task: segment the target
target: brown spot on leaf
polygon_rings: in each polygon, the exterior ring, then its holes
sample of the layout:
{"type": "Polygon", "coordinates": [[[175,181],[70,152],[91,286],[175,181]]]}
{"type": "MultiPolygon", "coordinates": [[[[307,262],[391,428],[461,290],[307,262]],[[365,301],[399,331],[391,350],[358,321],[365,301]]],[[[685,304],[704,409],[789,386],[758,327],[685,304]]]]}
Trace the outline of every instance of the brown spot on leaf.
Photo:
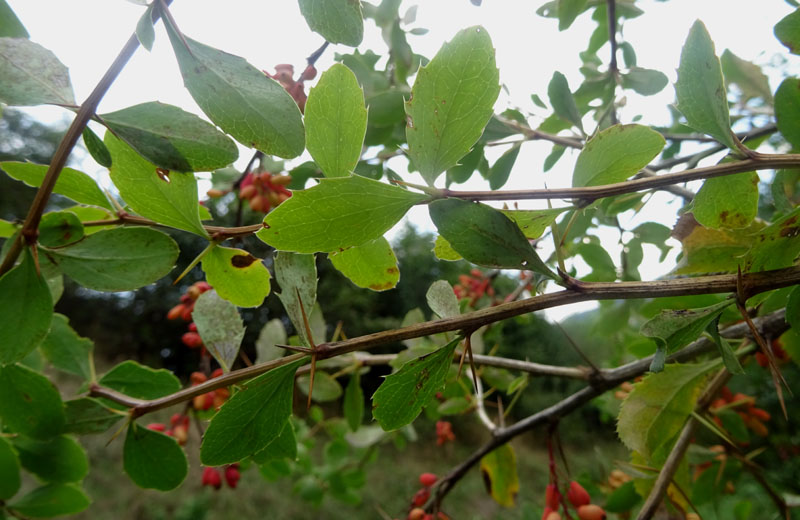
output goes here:
{"type": "Polygon", "coordinates": [[[29,394],[25,393],[23,393],[22,396],[23,400],[27,401],[28,402],[32,402],[33,399],[32,398],[29,394]]]}
{"type": "Polygon", "coordinates": [[[244,268],[248,267],[257,260],[257,259],[250,254],[244,255],[236,255],[231,258],[231,263],[234,267],[239,268],[244,268]]]}
{"type": "Polygon", "coordinates": [[[780,236],[786,238],[792,238],[800,236],[800,226],[784,226],[780,232],[780,236]]]}
{"type": "Polygon", "coordinates": [[[382,291],[390,289],[394,286],[391,282],[385,282],[387,283],[379,284],[371,284],[370,283],[369,288],[376,291],[382,291]]]}
{"type": "Polygon", "coordinates": [[[164,181],[168,183],[170,182],[169,176],[170,174],[170,170],[158,167],[157,169],[156,167],[156,172],[159,178],[164,181]]]}
{"type": "Polygon", "coordinates": [[[726,210],[721,213],[720,214],[720,219],[723,223],[724,222],[727,220],[729,214],[730,213],[726,210]]]}
{"type": "Polygon", "coordinates": [[[387,273],[390,274],[394,274],[398,272],[398,268],[393,266],[394,267],[391,267],[387,268],[387,273]]]}

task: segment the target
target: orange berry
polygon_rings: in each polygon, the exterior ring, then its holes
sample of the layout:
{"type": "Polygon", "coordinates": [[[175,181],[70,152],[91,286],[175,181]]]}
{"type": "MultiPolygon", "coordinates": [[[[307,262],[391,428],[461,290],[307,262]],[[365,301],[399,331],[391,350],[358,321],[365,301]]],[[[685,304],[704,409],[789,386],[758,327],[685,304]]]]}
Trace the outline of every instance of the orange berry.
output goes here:
{"type": "Polygon", "coordinates": [[[407,520],[422,520],[426,514],[424,510],[418,507],[413,509],[408,513],[407,520]]]}
{"type": "Polygon", "coordinates": [[[211,189],[207,191],[207,196],[210,198],[218,198],[224,195],[226,192],[222,190],[218,189],[211,189]]]}
{"type": "Polygon", "coordinates": [[[215,378],[222,376],[224,374],[224,370],[221,368],[217,368],[211,373],[211,377],[212,379],[215,378]]]}
{"type": "Polygon", "coordinates": [[[561,520],[561,516],[558,512],[554,511],[549,513],[545,520],[561,520]]]}
{"type": "Polygon", "coordinates": [[[579,507],[577,511],[580,520],[606,520],[606,513],[601,507],[594,504],[588,504],[579,507]]]}
{"type": "Polygon", "coordinates": [[[568,500],[572,503],[573,506],[577,508],[581,506],[589,504],[591,502],[591,498],[588,492],[578,483],[574,481],[571,481],[567,495],[568,500]]]}
{"type": "Polygon", "coordinates": [[[172,435],[177,441],[180,446],[184,445],[188,439],[188,429],[184,424],[180,424],[172,427],[172,435]]]}
{"type": "Polygon", "coordinates": [[[758,419],[762,421],[768,421],[771,419],[771,415],[765,410],[755,407],[751,407],[748,411],[749,414],[758,419]]]}
{"type": "Polygon", "coordinates": [[[265,200],[261,195],[256,195],[249,199],[249,205],[252,211],[263,211],[265,200]]]}
{"type": "Polygon", "coordinates": [[[182,316],[186,306],[183,304],[178,304],[169,310],[167,314],[167,320],[175,320],[182,316]]]}
{"type": "Polygon", "coordinates": [[[280,186],[285,186],[291,183],[292,179],[291,175],[275,175],[271,177],[270,181],[273,185],[280,186]]]}

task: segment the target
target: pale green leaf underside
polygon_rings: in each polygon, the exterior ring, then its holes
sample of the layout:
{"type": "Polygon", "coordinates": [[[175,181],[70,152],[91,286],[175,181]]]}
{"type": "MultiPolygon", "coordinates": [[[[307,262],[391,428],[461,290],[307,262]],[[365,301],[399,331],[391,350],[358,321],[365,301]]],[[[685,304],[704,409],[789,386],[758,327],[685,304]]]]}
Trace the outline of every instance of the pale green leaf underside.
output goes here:
{"type": "Polygon", "coordinates": [[[643,325],[640,331],[642,335],[653,338],[670,353],[688,344],[696,339],[714,319],[718,317],[726,308],[733,304],[733,300],[727,300],[717,304],[702,308],[685,310],[664,310],[643,325]]]}
{"type": "Polygon", "coordinates": [[[245,330],[242,320],[234,304],[221,298],[214,289],[200,295],[195,304],[192,317],[206,349],[217,361],[225,372],[229,371],[238,354],[245,330]]]}
{"type": "Polygon", "coordinates": [[[317,275],[315,256],[310,254],[299,254],[288,252],[278,252],[275,257],[274,265],[277,281],[282,291],[278,296],[298,334],[305,345],[310,347],[313,340],[324,341],[324,338],[308,338],[303,313],[311,322],[312,312],[316,302],[317,275]]]}
{"type": "Polygon", "coordinates": [[[364,95],[353,72],[344,65],[336,64],[323,73],[317,85],[310,90],[305,108],[305,121],[307,149],[327,177],[338,177],[350,175],[355,167],[360,157],[367,124],[367,111],[364,105],[364,95]]]}
{"type": "Polygon", "coordinates": [[[572,187],[581,187],[611,184],[624,181],[649,164],[663,149],[665,140],[659,133],[643,125],[630,124],[628,125],[616,125],[600,132],[588,141],[578,156],[573,174],[572,187]]]}
{"type": "Polygon", "coordinates": [[[373,416],[385,431],[395,430],[413,422],[425,406],[436,393],[443,388],[454,352],[461,339],[455,339],[445,346],[430,354],[415,359],[405,364],[394,374],[387,376],[372,398],[373,404],[373,416]]]}
{"type": "Polygon", "coordinates": [[[408,123],[406,130],[410,158],[425,180],[432,185],[440,173],[457,164],[460,158],[467,154],[479,138],[492,115],[493,106],[500,90],[499,75],[495,62],[494,50],[489,33],[482,27],[476,26],[461,30],[450,42],[445,43],[434,58],[418,72],[411,94],[405,105],[408,123]]]}
{"type": "Polygon", "coordinates": [[[304,151],[305,137],[301,114],[296,103],[281,85],[250,64],[245,59],[208,46],[187,37],[182,39],[168,22],[166,26],[187,90],[210,120],[241,143],[269,154],[287,158],[296,157],[304,151]]]}
{"type": "Polygon", "coordinates": [[[346,249],[340,252],[335,252],[328,255],[334,267],[359,287],[366,288],[376,291],[382,291],[394,288],[398,283],[400,275],[396,257],[388,241],[383,236],[363,244],[346,249]]]}
{"type": "Polygon", "coordinates": [[[693,208],[692,212],[699,223],[705,227],[717,229],[722,228],[746,228],[756,216],[758,208],[758,188],[759,176],[754,172],[747,172],[729,176],[707,179],[693,200],[693,208]]]}
{"type": "Polygon", "coordinates": [[[719,364],[717,361],[698,365],[684,365],[668,364],[662,372],[648,375],[642,382],[635,384],[634,389],[622,404],[618,419],[617,430],[620,438],[627,447],[648,457],[661,445],[668,442],[678,433],[693,410],[707,372],[719,364]]]}
{"type": "Polygon", "coordinates": [[[145,159],[128,145],[107,131],[104,141],[112,157],[112,165],[110,175],[121,196],[132,210],[161,224],[191,232],[204,237],[208,236],[202,225],[199,214],[197,183],[193,174],[174,171],[169,173],[159,172],[154,164],[145,159]]]}
{"type": "Polygon", "coordinates": [[[339,43],[354,47],[359,45],[363,38],[363,21],[360,1],[346,0],[299,0],[300,10],[311,30],[321,35],[328,41],[332,43],[339,43]]]}
{"type": "Polygon", "coordinates": [[[276,249],[303,253],[330,252],[362,244],[381,236],[403,217],[412,206],[425,200],[426,196],[356,175],[354,176],[321,180],[320,184],[306,190],[292,192],[293,196],[267,215],[264,221],[267,227],[256,234],[259,238],[276,249]]]}
{"type": "Polygon", "coordinates": [[[675,88],[678,103],[677,107],[686,118],[688,125],[698,131],[708,134],[735,151],[736,145],[730,127],[730,120],[727,97],[727,91],[725,87],[720,62],[715,53],[714,44],[704,24],[698,20],[692,27],[682,51],[678,73],[678,78],[675,88]]]}
{"type": "Polygon", "coordinates": [[[426,301],[433,312],[441,318],[445,318],[454,317],[460,315],[459,303],[452,286],[445,280],[437,280],[431,285],[426,294],[426,301]]]}
{"type": "Polygon", "coordinates": [[[51,51],[25,38],[2,37],[0,41],[0,102],[13,106],[31,106],[45,104],[59,104],[74,105],[75,101],[68,70],[51,51]]]}

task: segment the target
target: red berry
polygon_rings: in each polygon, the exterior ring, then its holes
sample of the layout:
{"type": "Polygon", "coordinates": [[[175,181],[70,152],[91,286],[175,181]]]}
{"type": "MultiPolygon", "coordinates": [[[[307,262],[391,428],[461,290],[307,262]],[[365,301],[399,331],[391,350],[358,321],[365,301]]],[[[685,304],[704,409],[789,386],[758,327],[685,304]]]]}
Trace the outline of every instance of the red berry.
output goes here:
{"type": "Polygon", "coordinates": [[[421,485],[428,487],[432,486],[438,479],[436,475],[432,473],[422,473],[419,478],[421,485]]]}
{"type": "Polygon", "coordinates": [[[578,508],[578,507],[589,504],[591,502],[591,498],[587,491],[578,483],[573,480],[570,484],[569,489],[567,493],[567,497],[574,507],[578,508]]]}
{"type": "Polygon", "coordinates": [[[176,413],[171,416],[170,421],[170,425],[174,426],[182,422],[183,420],[183,415],[179,413],[176,413]]]}
{"type": "Polygon", "coordinates": [[[207,376],[201,372],[195,371],[190,376],[190,380],[193,386],[203,383],[203,382],[207,381],[207,376]]]}
{"type": "Polygon", "coordinates": [[[561,495],[556,485],[551,483],[546,486],[546,492],[545,505],[553,511],[557,511],[560,507],[561,495]]]}
{"type": "Polygon", "coordinates": [[[175,320],[179,318],[183,315],[185,308],[185,304],[178,304],[169,310],[167,314],[167,320],[175,320]]]}
{"type": "Polygon", "coordinates": [[[163,432],[166,430],[165,425],[161,423],[151,423],[147,425],[147,428],[154,431],[163,432]]]}
{"type": "Polygon", "coordinates": [[[417,507],[423,506],[427,502],[430,497],[430,490],[427,488],[422,488],[415,494],[412,500],[412,504],[417,507]]]}
{"type": "Polygon", "coordinates": [[[238,469],[232,465],[229,465],[225,470],[225,480],[230,488],[236,488],[236,487],[241,475],[238,469]]]}
{"type": "Polygon", "coordinates": [[[211,375],[211,379],[219,377],[223,375],[224,374],[224,370],[222,368],[218,368],[214,370],[211,375]]]}
{"type": "Polygon", "coordinates": [[[197,332],[197,326],[194,322],[190,322],[188,326],[189,331],[193,332],[197,332]]]}
{"type": "Polygon", "coordinates": [[[579,507],[577,511],[580,520],[606,520],[606,514],[604,510],[599,506],[592,504],[587,504],[579,507]]]}
{"type": "Polygon", "coordinates": [[[220,489],[222,484],[222,480],[217,468],[205,467],[203,471],[202,478],[202,485],[206,485],[214,487],[216,489],[220,489]]]}
{"type": "Polygon", "coordinates": [[[198,333],[194,332],[188,332],[183,334],[181,339],[184,344],[185,345],[190,348],[195,348],[199,347],[203,345],[202,339],[198,333]]]}
{"type": "Polygon", "coordinates": [[[407,520],[422,520],[426,514],[424,510],[418,507],[413,509],[408,513],[407,520]]]}
{"type": "Polygon", "coordinates": [[[544,520],[561,520],[561,516],[558,512],[554,511],[549,513],[547,517],[546,516],[544,520]]]}

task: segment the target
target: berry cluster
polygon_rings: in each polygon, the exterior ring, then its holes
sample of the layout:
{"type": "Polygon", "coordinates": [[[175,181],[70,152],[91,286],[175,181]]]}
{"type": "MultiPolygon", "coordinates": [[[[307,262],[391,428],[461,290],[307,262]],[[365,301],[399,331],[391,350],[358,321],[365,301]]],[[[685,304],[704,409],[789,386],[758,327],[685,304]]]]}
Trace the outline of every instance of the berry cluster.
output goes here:
{"type": "Polygon", "coordinates": [[[437,445],[440,446],[446,443],[451,441],[455,441],[456,437],[452,429],[452,424],[448,421],[440,421],[442,420],[436,422],[437,445]]]}
{"type": "Polygon", "coordinates": [[[203,343],[196,326],[192,321],[192,314],[196,300],[203,293],[211,289],[211,285],[204,281],[193,283],[180,298],[181,303],[172,308],[167,314],[167,319],[172,320],[182,319],[184,321],[190,322],[188,326],[189,332],[182,335],[182,341],[187,347],[192,348],[202,347],[203,343]]]}
{"type": "Polygon", "coordinates": [[[183,446],[187,442],[190,418],[186,415],[175,413],[170,420],[170,427],[168,430],[164,423],[149,423],[146,428],[156,431],[164,433],[167,435],[175,438],[179,445],[183,446]]]}
{"type": "MultiPolygon", "coordinates": [[[[197,411],[204,411],[213,408],[218,410],[230,396],[230,391],[226,388],[219,388],[193,398],[193,408],[197,411]]],[[[193,372],[190,377],[192,386],[196,386],[207,381],[223,375],[224,372],[220,367],[212,372],[210,378],[201,372],[193,372]]]]}
{"type": "MultiPolygon", "coordinates": [[[[755,407],[755,398],[742,393],[732,393],[728,387],[724,387],[720,393],[720,397],[714,400],[709,408],[712,413],[716,413],[722,410],[732,409],[737,412],[742,419],[745,425],[758,436],[765,437],[768,435],[768,429],[764,423],[769,421],[771,417],[768,411],[755,407]]],[[[715,416],[714,420],[721,427],[723,427],[722,422],[719,417],[715,416]]]]}
{"type": "Polygon", "coordinates": [[[268,172],[261,173],[248,173],[241,182],[239,189],[239,197],[243,200],[248,200],[251,210],[266,213],[292,196],[292,192],[285,187],[292,181],[291,176],[275,174],[268,172]]]}
{"type": "Polygon", "coordinates": [[[438,481],[438,477],[432,473],[422,473],[419,478],[420,483],[423,487],[415,494],[412,500],[411,508],[407,516],[407,520],[449,520],[448,516],[440,511],[435,518],[433,514],[426,513],[422,506],[429,500],[432,486],[438,481]]]}
{"type": "MultiPolygon", "coordinates": [[[[588,492],[577,482],[571,481],[567,491],[566,498],[575,509],[580,520],[603,520],[607,517],[605,511],[599,506],[591,503],[591,498],[588,492]]],[[[545,508],[542,516],[542,520],[561,520],[562,516],[559,512],[562,506],[566,515],[568,506],[555,483],[551,483],[546,486],[545,501],[545,508]]]]}
{"type": "Polygon", "coordinates": [[[304,90],[304,81],[313,79],[316,76],[317,72],[313,65],[308,65],[296,82],[293,78],[294,68],[292,64],[280,64],[275,66],[275,74],[270,74],[264,71],[267,76],[279,82],[295,101],[303,113],[307,97],[304,90]]]}
{"type": "Polygon", "coordinates": [[[476,303],[485,295],[493,298],[495,294],[494,288],[491,285],[492,278],[487,276],[481,271],[477,269],[472,269],[469,275],[459,275],[459,282],[453,289],[456,296],[459,300],[468,298],[470,307],[475,307],[476,303]]]}
{"type": "MultiPolygon", "coordinates": [[[[218,491],[222,486],[222,476],[219,468],[209,467],[205,467],[202,476],[202,485],[212,487],[218,491]]],[[[241,476],[238,462],[230,465],[225,466],[223,472],[225,481],[230,488],[235,489],[241,476]]]]}

